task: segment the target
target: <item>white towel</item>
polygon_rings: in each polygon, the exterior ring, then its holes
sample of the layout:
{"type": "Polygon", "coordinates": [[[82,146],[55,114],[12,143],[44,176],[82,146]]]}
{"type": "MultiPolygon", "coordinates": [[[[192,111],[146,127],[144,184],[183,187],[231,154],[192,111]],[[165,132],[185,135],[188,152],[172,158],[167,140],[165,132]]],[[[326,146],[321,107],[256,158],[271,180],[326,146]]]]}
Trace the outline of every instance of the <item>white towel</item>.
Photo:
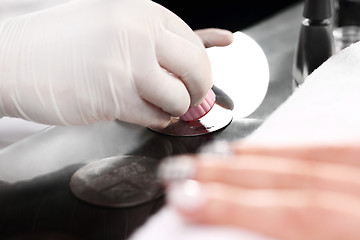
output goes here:
{"type": "Polygon", "coordinates": [[[222,239],[231,240],[265,240],[265,238],[259,235],[234,228],[220,226],[198,225],[186,223],[172,208],[165,207],[147,221],[144,226],[132,235],[131,240],[218,240],[222,239]]]}
{"type": "Polygon", "coordinates": [[[360,141],[360,42],[345,49],[332,57],[323,64],[308,77],[303,85],[282,105],[269,117],[259,129],[246,139],[246,143],[251,144],[283,145],[296,144],[323,144],[342,143],[360,141]]]}

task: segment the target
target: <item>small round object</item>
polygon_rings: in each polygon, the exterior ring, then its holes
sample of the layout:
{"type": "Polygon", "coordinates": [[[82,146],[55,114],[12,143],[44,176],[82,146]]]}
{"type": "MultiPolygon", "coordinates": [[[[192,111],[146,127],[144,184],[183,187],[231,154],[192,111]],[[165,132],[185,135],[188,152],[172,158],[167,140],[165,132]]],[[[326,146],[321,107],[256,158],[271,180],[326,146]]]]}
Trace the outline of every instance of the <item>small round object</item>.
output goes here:
{"type": "Polygon", "coordinates": [[[143,156],[128,155],[112,157],[92,162],[79,169],[72,177],[70,181],[70,188],[73,194],[79,199],[91,204],[109,207],[130,207],[145,203],[155,199],[163,195],[164,191],[163,185],[157,178],[157,169],[159,162],[155,159],[143,156]]]}
{"type": "Polygon", "coordinates": [[[269,67],[266,56],[259,44],[247,35],[241,32],[235,32],[233,35],[234,38],[232,44],[224,47],[213,47],[206,49],[208,55],[210,60],[211,66],[212,77],[214,85],[225,93],[232,99],[234,104],[233,111],[234,118],[237,120],[247,117],[255,111],[259,107],[267,93],[269,81],[269,67]]]}
{"type": "Polygon", "coordinates": [[[179,118],[172,118],[171,121],[167,127],[163,129],[153,128],[149,128],[152,130],[166,135],[175,136],[197,136],[206,134],[214,132],[219,130],[227,126],[231,123],[233,116],[231,110],[227,109],[215,104],[211,110],[203,117],[197,120],[191,121],[184,121],[179,118]]]}
{"type": "Polygon", "coordinates": [[[179,118],[182,120],[185,121],[194,121],[199,119],[206,115],[212,108],[213,107],[215,103],[216,97],[215,93],[210,89],[207,94],[204,100],[200,105],[193,107],[189,108],[187,112],[179,118]]]}

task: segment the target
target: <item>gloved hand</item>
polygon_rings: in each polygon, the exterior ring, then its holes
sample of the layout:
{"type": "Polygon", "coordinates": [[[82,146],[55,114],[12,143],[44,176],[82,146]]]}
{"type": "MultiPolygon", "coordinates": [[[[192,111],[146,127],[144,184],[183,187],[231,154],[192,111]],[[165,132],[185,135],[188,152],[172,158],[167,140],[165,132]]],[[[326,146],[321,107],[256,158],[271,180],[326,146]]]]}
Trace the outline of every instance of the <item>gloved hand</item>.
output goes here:
{"type": "Polygon", "coordinates": [[[189,107],[200,103],[212,85],[210,66],[203,44],[198,36],[180,19],[168,10],[149,0],[77,0],[42,11],[6,20],[0,23],[0,114],[52,125],[69,125],[90,124],[98,121],[118,119],[145,126],[165,127],[171,116],[179,116],[186,112],[189,107]]]}

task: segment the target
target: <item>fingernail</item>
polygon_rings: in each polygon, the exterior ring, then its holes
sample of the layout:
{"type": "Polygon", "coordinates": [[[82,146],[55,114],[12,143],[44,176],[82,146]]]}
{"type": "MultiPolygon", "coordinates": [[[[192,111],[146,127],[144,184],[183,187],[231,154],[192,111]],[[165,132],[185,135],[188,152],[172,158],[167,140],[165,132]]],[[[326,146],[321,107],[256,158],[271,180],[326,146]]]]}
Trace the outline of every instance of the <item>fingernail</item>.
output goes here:
{"type": "Polygon", "coordinates": [[[193,178],[195,175],[196,168],[195,165],[193,158],[191,158],[186,156],[183,156],[179,157],[171,157],[164,159],[162,163],[160,164],[158,172],[158,177],[164,181],[178,181],[193,178]]]}
{"type": "Polygon", "coordinates": [[[230,148],[229,142],[225,141],[216,141],[202,147],[202,148],[200,152],[201,155],[206,155],[208,154],[222,156],[230,156],[235,154],[235,153],[231,147],[230,148]]]}
{"type": "Polygon", "coordinates": [[[181,210],[189,212],[194,211],[198,209],[204,205],[206,201],[206,198],[204,190],[198,182],[194,180],[184,180],[186,181],[176,182],[171,184],[168,190],[167,195],[167,202],[172,206],[181,210]]]}

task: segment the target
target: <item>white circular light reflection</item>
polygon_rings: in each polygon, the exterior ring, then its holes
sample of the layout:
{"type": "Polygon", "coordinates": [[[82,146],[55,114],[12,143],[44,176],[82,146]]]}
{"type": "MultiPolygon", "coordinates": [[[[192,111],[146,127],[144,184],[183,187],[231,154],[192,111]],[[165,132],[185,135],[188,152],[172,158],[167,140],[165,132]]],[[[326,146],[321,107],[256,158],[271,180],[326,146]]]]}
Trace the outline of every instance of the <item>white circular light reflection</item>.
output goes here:
{"type": "Polygon", "coordinates": [[[224,47],[216,47],[208,48],[207,52],[210,59],[214,84],[231,97],[234,102],[234,118],[240,118],[247,117],[257,109],[262,102],[267,92],[269,80],[269,66],[265,54],[259,45],[251,38],[245,34],[240,32],[234,32],[234,40],[231,45],[224,47]]]}

